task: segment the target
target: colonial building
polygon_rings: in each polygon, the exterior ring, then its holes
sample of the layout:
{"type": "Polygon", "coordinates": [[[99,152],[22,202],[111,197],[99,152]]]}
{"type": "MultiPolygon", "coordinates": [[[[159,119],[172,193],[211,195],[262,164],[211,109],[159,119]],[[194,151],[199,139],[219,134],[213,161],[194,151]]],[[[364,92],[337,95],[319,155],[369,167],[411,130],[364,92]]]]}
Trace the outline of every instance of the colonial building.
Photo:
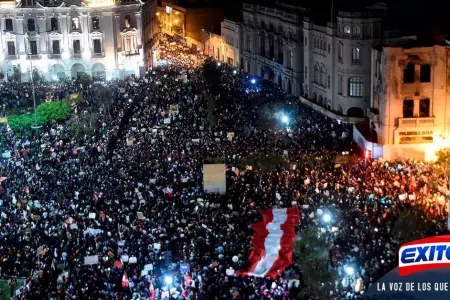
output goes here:
{"type": "Polygon", "coordinates": [[[240,51],[241,47],[240,45],[241,27],[239,23],[228,19],[225,19],[221,24],[221,37],[223,45],[223,53],[221,59],[221,61],[228,63],[228,64],[238,68],[243,68],[239,66],[240,60],[240,51]]]}
{"type": "Polygon", "coordinates": [[[112,0],[70,0],[66,1],[54,0],[0,1],[0,70],[10,78],[14,77],[14,69],[19,69],[22,74],[22,80],[29,81],[31,68],[36,68],[46,80],[57,80],[62,77],[75,78],[86,74],[91,76],[105,79],[120,78],[131,75],[139,76],[143,70],[142,31],[141,11],[142,3],[134,0],[122,0],[117,4],[112,0]]]}
{"type": "Polygon", "coordinates": [[[302,15],[306,13],[307,9],[298,6],[294,6],[278,3],[275,7],[268,7],[245,3],[243,5],[243,19],[241,35],[240,60],[240,68],[247,72],[252,73],[272,81],[281,87],[287,92],[297,96],[301,94],[301,89],[303,81],[303,44],[302,15]]]}
{"type": "Polygon", "coordinates": [[[157,0],[146,0],[143,6],[142,13],[142,29],[143,33],[142,35],[143,53],[146,70],[151,67],[155,65],[155,64],[159,58],[158,47],[159,46],[158,39],[158,34],[160,31],[159,23],[158,19],[159,15],[158,9],[157,0]]]}
{"type": "Polygon", "coordinates": [[[367,9],[356,12],[338,11],[335,22],[324,25],[317,24],[307,17],[303,22],[304,46],[304,91],[303,96],[309,100],[339,114],[355,117],[364,117],[366,110],[369,106],[371,91],[370,87],[371,77],[371,60],[372,46],[380,44],[382,37],[382,23],[384,11],[380,9],[367,9]]]}
{"type": "Polygon", "coordinates": [[[446,45],[423,46],[399,45],[397,46],[385,46],[377,48],[372,51],[372,91],[369,114],[370,124],[356,124],[354,135],[356,142],[363,148],[372,152],[374,157],[383,157],[387,159],[403,158],[424,159],[433,159],[434,152],[441,147],[449,145],[450,137],[450,83],[449,79],[450,69],[449,52],[450,46],[446,45]]]}

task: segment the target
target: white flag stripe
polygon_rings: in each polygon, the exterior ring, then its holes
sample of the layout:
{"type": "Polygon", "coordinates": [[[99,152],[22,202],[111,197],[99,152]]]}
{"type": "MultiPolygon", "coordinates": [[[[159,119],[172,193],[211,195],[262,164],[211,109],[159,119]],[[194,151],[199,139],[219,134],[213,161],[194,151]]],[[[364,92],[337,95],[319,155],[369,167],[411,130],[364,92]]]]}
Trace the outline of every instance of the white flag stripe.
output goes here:
{"type": "Polygon", "coordinates": [[[263,277],[269,272],[273,265],[276,260],[278,259],[280,246],[281,237],[283,236],[283,232],[280,226],[284,224],[287,220],[287,209],[272,209],[273,218],[272,222],[271,222],[266,225],[266,229],[269,231],[269,235],[266,238],[264,244],[265,250],[265,254],[258,263],[255,268],[254,272],[249,272],[248,275],[259,277],[263,277]]]}

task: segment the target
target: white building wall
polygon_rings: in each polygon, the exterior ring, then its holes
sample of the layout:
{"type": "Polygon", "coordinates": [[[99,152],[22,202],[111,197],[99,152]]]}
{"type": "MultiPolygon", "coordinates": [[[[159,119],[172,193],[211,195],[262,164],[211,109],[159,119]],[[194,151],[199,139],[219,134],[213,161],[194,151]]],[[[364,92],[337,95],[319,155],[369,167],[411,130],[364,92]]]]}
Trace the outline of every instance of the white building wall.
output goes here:
{"type": "Polygon", "coordinates": [[[5,78],[11,78],[13,73],[13,66],[20,66],[23,73],[22,80],[29,81],[31,65],[39,70],[46,80],[53,80],[62,73],[67,77],[71,78],[80,70],[91,76],[95,74],[107,79],[120,78],[130,75],[140,76],[143,70],[142,31],[141,11],[142,7],[142,2],[131,2],[117,6],[107,1],[99,2],[93,0],[82,4],[54,7],[44,7],[38,4],[34,7],[15,7],[8,2],[0,2],[0,70],[5,74],[5,78]],[[36,40],[38,44],[38,54],[30,59],[29,40],[36,40]],[[36,31],[31,33],[26,31],[28,17],[35,19],[36,31]],[[73,42],[76,38],[80,40],[81,53],[74,53],[73,42]],[[53,40],[60,40],[60,54],[53,53],[53,40]],[[6,32],[6,21],[9,18],[13,19],[13,32],[6,32]],[[72,30],[72,20],[75,16],[79,18],[79,30],[72,30]],[[51,18],[58,18],[58,30],[51,31],[51,18]],[[94,30],[92,21],[93,17],[99,17],[100,30],[94,30]],[[97,38],[101,41],[99,53],[94,53],[94,42],[97,38]],[[15,53],[8,53],[8,41],[15,43],[15,53]],[[131,52],[124,44],[131,35],[133,39],[131,52]],[[131,27],[125,28],[125,16],[129,16],[131,20],[131,27]],[[124,41],[123,36],[127,36],[124,41]]]}

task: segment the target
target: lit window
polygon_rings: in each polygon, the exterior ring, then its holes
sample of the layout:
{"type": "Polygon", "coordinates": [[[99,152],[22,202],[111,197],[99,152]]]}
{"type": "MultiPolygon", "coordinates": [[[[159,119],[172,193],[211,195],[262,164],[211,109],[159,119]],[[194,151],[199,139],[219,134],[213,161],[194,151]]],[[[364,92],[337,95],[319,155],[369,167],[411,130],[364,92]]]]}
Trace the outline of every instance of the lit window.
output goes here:
{"type": "Polygon", "coordinates": [[[351,77],[349,80],[349,92],[350,96],[356,97],[360,97],[364,96],[364,82],[362,78],[360,77],[351,77]]]}
{"type": "Polygon", "coordinates": [[[361,63],[360,58],[360,49],[358,48],[352,48],[352,64],[359,64],[361,63]]]}
{"type": "Polygon", "coordinates": [[[345,25],[344,28],[344,34],[350,34],[350,26],[349,25],[345,25]]]}
{"type": "Polygon", "coordinates": [[[72,30],[79,30],[79,20],[76,16],[75,18],[72,18],[71,26],[72,30]]]}

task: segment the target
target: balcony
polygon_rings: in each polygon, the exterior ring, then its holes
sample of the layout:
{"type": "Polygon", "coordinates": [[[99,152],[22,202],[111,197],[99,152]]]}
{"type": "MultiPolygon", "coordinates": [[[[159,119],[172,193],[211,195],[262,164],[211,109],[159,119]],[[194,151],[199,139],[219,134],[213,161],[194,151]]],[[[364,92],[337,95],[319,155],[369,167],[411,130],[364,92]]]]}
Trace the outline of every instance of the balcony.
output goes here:
{"type": "Polygon", "coordinates": [[[48,57],[50,59],[61,59],[61,54],[49,54],[48,57]]]}
{"type": "Polygon", "coordinates": [[[72,57],[75,58],[82,58],[82,54],[80,53],[72,53],[72,57]]]}
{"type": "Polygon", "coordinates": [[[5,60],[13,60],[18,59],[21,57],[17,54],[11,54],[13,55],[8,54],[6,55],[5,56],[5,60]]]}
{"type": "Polygon", "coordinates": [[[123,51],[122,50],[122,55],[126,56],[130,56],[137,55],[139,54],[139,50],[135,49],[137,50],[123,51]]]}
{"type": "Polygon", "coordinates": [[[92,53],[92,58],[101,58],[105,56],[105,53],[104,52],[100,52],[98,53],[92,53]]]}
{"type": "Polygon", "coordinates": [[[380,123],[380,118],[378,109],[372,108],[367,108],[367,116],[372,122],[377,124],[380,123]]]}
{"type": "Polygon", "coordinates": [[[26,59],[30,60],[34,60],[41,59],[41,55],[39,54],[27,54],[26,57],[26,59]]]}
{"type": "Polygon", "coordinates": [[[399,118],[399,127],[407,127],[426,126],[434,126],[435,124],[435,117],[424,117],[420,118],[399,118]]]}

